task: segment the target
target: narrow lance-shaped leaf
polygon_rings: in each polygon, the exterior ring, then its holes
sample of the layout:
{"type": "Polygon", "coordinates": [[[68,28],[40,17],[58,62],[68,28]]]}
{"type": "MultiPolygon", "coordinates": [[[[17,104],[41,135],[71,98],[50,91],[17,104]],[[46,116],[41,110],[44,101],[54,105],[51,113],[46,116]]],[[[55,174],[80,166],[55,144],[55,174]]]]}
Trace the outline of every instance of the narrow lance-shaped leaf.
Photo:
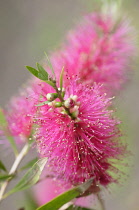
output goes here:
{"type": "Polygon", "coordinates": [[[27,70],[31,73],[36,77],[45,82],[54,88],[55,88],[55,83],[52,81],[48,80],[48,74],[42,66],[38,63],[36,64],[38,69],[38,70],[29,66],[26,66],[27,70]]]}
{"type": "Polygon", "coordinates": [[[48,66],[52,72],[55,77],[55,73],[51,62],[46,52],[44,52],[44,53],[46,57],[48,66]]]}
{"type": "Polygon", "coordinates": [[[30,168],[37,162],[38,158],[34,158],[33,160],[29,161],[26,165],[21,168],[20,169],[20,170],[24,170],[30,168]]]}
{"type": "Polygon", "coordinates": [[[32,194],[30,191],[26,191],[24,195],[25,197],[24,201],[23,199],[22,202],[22,206],[24,206],[25,210],[34,210],[38,207],[37,203],[32,194]]]}
{"type": "Polygon", "coordinates": [[[43,158],[39,160],[33,165],[33,166],[23,177],[15,187],[3,196],[3,198],[5,198],[10,195],[14,193],[19,191],[24,190],[31,187],[33,185],[38,182],[39,179],[42,172],[47,161],[47,158],[43,158]]]}
{"type": "Polygon", "coordinates": [[[6,172],[7,172],[6,168],[0,159],[0,170],[2,170],[6,172]]]}
{"type": "Polygon", "coordinates": [[[49,101],[45,101],[36,105],[34,106],[42,106],[47,104],[51,102],[49,101]]]}
{"type": "Polygon", "coordinates": [[[48,79],[48,74],[43,68],[43,66],[42,68],[40,64],[36,65],[39,66],[39,70],[36,69],[29,66],[26,66],[27,70],[31,73],[36,77],[39,78],[39,79],[44,81],[48,79]]]}
{"type": "Polygon", "coordinates": [[[90,179],[86,182],[69,190],[62,194],[61,194],[49,202],[38,208],[36,209],[39,210],[47,210],[45,209],[50,210],[56,210],[58,209],[66,203],[67,203],[73,199],[79,196],[87,190],[90,186],[92,183],[93,179],[94,178],[90,179]]]}
{"type": "Polygon", "coordinates": [[[44,68],[38,63],[36,63],[37,69],[38,67],[38,73],[39,71],[38,76],[41,80],[41,76],[42,78],[42,80],[48,80],[48,74],[44,68]]]}
{"type": "MultiPolygon", "coordinates": [[[[12,136],[11,136],[6,132],[4,133],[7,138],[7,139],[10,143],[13,149],[15,155],[18,155],[18,151],[14,140],[12,136]]],[[[3,110],[0,108],[0,127],[1,125],[4,129],[5,130],[7,126],[7,122],[5,117],[4,114],[3,110]]]]}
{"type": "Polygon", "coordinates": [[[64,67],[63,67],[60,74],[60,88],[62,92],[63,82],[64,71],[64,67]]]}
{"type": "Polygon", "coordinates": [[[12,175],[4,174],[2,175],[0,175],[0,182],[2,182],[10,178],[13,178],[15,176],[11,174],[12,175]]]}
{"type": "Polygon", "coordinates": [[[38,73],[39,73],[37,69],[34,68],[29,66],[25,66],[29,72],[38,78],[38,73]]]}
{"type": "Polygon", "coordinates": [[[55,89],[55,83],[51,81],[48,80],[44,81],[55,89]]]}

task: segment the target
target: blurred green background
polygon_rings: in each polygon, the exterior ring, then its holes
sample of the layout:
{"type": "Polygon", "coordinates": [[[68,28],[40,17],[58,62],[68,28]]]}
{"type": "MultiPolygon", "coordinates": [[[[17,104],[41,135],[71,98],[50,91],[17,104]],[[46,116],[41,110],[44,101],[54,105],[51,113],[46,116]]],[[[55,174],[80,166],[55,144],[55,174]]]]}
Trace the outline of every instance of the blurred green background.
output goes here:
{"type": "MultiPolygon", "coordinates": [[[[42,59],[44,55],[44,51],[49,52],[53,51],[58,48],[68,30],[73,28],[74,24],[79,21],[81,16],[85,14],[89,11],[95,10],[100,7],[99,0],[53,0],[31,0],[27,1],[21,0],[0,0],[0,62],[1,66],[0,71],[0,105],[3,106],[7,103],[11,96],[16,94],[21,85],[31,76],[24,67],[26,65],[34,66],[34,64],[42,59]]],[[[128,171],[130,177],[125,177],[125,181],[112,190],[110,189],[105,190],[104,195],[107,210],[139,210],[139,136],[138,132],[139,130],[139,69],[138,54],[130,76],[131,80],[125,89],[117,98],[115,102],[117,109],[117,114],[123,122],[123,131],[125,134],[125,138],[132,150],[132,161],[129,162],[130,168],[128,171]]],[[[130,16],[132,23],[136,28],[138,37],[139,25],[139,0],[123,0],[123,10],[124,8],[123,17],[125,13],[130,16]]],[[[22,192],[12,196],[2,203],[0,209],[15,210],[24,205],[25,199],[22,192]]],[[[0,156],[9,167],[12,161],[12,157],[9,150],[0,153],[0,156]]]]}

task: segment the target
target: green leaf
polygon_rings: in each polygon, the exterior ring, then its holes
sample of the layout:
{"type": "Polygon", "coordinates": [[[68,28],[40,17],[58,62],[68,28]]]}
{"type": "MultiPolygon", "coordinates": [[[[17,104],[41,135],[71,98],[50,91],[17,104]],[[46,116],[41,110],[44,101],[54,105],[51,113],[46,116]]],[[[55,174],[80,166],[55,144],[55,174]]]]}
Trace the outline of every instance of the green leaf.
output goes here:
{"type": "Polygon", "coordinates": [[[5,198],[10,195],[14,193],[19,191],[24,190],[31,187],[32,186],[37,182],[38,182],[39,179],[42,172],[47,161],[47,158],[41,158],[43,159],[39,159],[33,166],[23,177],[15,187],[3,196],[3,198],[5,198]]]}
{"type": "Polygon", "coordinates": [[[39,71],[38,73],[38,69],[37,71],[36,69],[29,66],[25,66],[30,73],[31,73],[38,78],[39,78],[38,75],[39,71]]]}
{"type": "Polygon", "coordinates": [[[37,162],[38,158],[34,158],[33,160],[29,161],[26,165],[21,168],[20,169],[20,170],[24,170],[30,168],[31,167],[37,162]]]}
{"type": "Polygon", "coordinates": [[[16,144],[12,136],[8,135],[7,134],[7,138],[11,145],[15,155],[17,156],[18,155],[18,151],[16,145],[16,144]]]}
{"type": "Polygon", "coordinates": [[[34,106],[42,106],[47,104],[51,102],[49,101],[45,101],[36,105],[34,106]]]}
{"type": "Polygon", "coordinates": [[[48,74],[44,68],[38,63],[36,63],[37,68],[38,68],[39,73],[38,77],[40,74],[40,77],[44,78],[41,80],[48,80],[48,74]]]}
{"type": "Polygon", "coordinates": [[[43,68],[40,64],[37,63],[36,66],[37,64],[38,70],[29,66],[26,66],[27,70],[28,70],[35,76],[41,80],[43,80],[43,81],[48,79],[48,74],[43,68]]]}
{"type": "Polygon", "coordinates": [[[62,194],[61,194],[49,202],[38,208],[36,209],[39,210],[55,210],[59,209],[59,208],[73,199],[79,196],[85,192],[90,186],[92,183],[93,179],[94,178],[90,179],[86,182],[69,190],[62,194]]]}
{"type": "Polygon", "coordinates": [[[25,193],[25,200],[21,202],[24,203],[21,205],[25,207],[25,210],[35,210],[38,206],[36,201],[33,197],[32,193],[27,191],[25,193]]]}
{"type": "Polygon", "coordinates": [[[63,82],[64,71],[64,67],[63,67],[60,74],[60,88],[62,92],[63,82]]]}
{"type": "Polygon", "coordinates": [[[45,82],[54,88],[55,88],[55,83],[51,81],[46,80],[45,82]]]}
{"type": "Polygon", "coordinates": [[[10,178],[14,177],[14,175],[10,174],[12,175],[0,175],[0,182],[2,182],[10,178]]]}
{"type": "Polygon", "coordinates": [[[7,172],[6,168],[0,159],[0,170],[2,170],[6,172],[7,172]]]}
{"type": "Polygon", "coordinates": [[[44,53],[46,57],[48,66],[52,72],[55,77],[55,73],[51,62],[46,52],[44,52],[44,53]]]}

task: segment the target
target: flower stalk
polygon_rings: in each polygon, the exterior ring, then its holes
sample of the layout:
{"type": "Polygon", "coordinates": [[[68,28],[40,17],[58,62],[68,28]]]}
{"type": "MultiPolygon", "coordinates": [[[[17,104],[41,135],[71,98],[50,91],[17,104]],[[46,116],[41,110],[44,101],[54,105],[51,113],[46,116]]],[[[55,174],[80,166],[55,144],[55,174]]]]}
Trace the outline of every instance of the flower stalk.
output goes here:
{"type": "MultiPolygon", "coordinates": [[[[19,154],[16,158],[13,164],[9,173],[9,175],[14,174],[15,174],[20,163],[24,157],[25,157],[29,150],[29,146],[30,147],[28,143],[27,142],[19,154]]],[[[3,197],[3,196],[8,185],[11,179],[9,179],[5,181],[2,185],[0,191],[0,202],[2,201],[3,197]]]]}
{"type": "Polygon", "coordinates": [[[106,210],[103,199],[102,198],[100,194],[98,192],[97,197],[97,198],[101,207],[101,210],[106,210]]]}

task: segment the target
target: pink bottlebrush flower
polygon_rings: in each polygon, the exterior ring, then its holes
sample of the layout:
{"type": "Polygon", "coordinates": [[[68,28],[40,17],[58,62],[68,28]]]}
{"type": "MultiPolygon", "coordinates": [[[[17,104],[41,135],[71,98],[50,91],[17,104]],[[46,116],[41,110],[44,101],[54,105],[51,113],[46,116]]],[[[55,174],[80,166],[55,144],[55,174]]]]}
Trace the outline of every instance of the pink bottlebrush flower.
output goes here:
{"type": "Polygon", "coordinates": [[[94,87],[87,87],[82,84],[78,84],[77,80],[73,81],[69,81],[70,85],[65,88],[64,106],[70,111],[68,112],[62,107],[55,108],[56,99],[52,104],[41,106],[39,114],[35,121],[39,126],[36,133],[36,140],[39,153],[44,157],[48,157],[48,167],[53,176],[66,182],[75,185],[81,183],[94,176],[94,183],[100,182],[103,186],[115,180],[109,175],[108,170],[115,170],[111,163],[110,159],[117,159],[121,157],[125,150],[125,148],[119,140],[119,131],[117,126],[120,122],[112,117],[112,112],[108,109],[111,104],[111,100],[107,98],[105,94],[101,94],[100,85],[94,84],[94,87]]]}
{"type": "MultiPolygon", "coordinates": [[[[59,184],[51,178],[47,178],[36,185],[34,186],[32,191],[34,198],[38,205],[39,206],[46,204],[48,202],[53,199],[57,196],[65,191],[60,184],[59,184]]],[[[88,208],[92,206],[95,202],[95,195],[92,195],[84,197],[74,199],[72,202],[77,205],[80,206],[88,208]]]]}
{"type": "Polygon", "coordinates": [[[104,84],[103,87],[105,93],[105,91],[111,95],[120,89],[126,81],[128,77],[128,71],[130,68],[130,64],[132,59],[135,54],[134,31],[130,25],[128,20],[121,19],[116,21],[112,15],[107,15],[101,14],[93,13],[84,17],[83,21],[80,24],[75,30],[70,32],[67,38],[67,42],[63,45],[62,49],[51,55],[51,60],[57,75],[59,76],[62,65],[67,70],[70,76],[78,74],[82,82],[93,85],[93,82],[104,84]]]}
{"type": "Polygon", "coordinates": [[[3,136],[7,133],[13,136],[17,144],[18,143],[22,143],[27,142],[32,133],[33,119],[33,117],[37,111],[37,106],[34,105],[38,103],[44,98],[40,98],[40,93],[42,92],[48,94],[47,90],[50,91],[53,89],[45,83],[37,79],[33,79],[23,88],[21,90],[18,96],[12,98],[10,102],[4,112],[7,122],[8,125],[6,130],[4,131],[3,132],[1,128],[1,136],[3,136]]]}

